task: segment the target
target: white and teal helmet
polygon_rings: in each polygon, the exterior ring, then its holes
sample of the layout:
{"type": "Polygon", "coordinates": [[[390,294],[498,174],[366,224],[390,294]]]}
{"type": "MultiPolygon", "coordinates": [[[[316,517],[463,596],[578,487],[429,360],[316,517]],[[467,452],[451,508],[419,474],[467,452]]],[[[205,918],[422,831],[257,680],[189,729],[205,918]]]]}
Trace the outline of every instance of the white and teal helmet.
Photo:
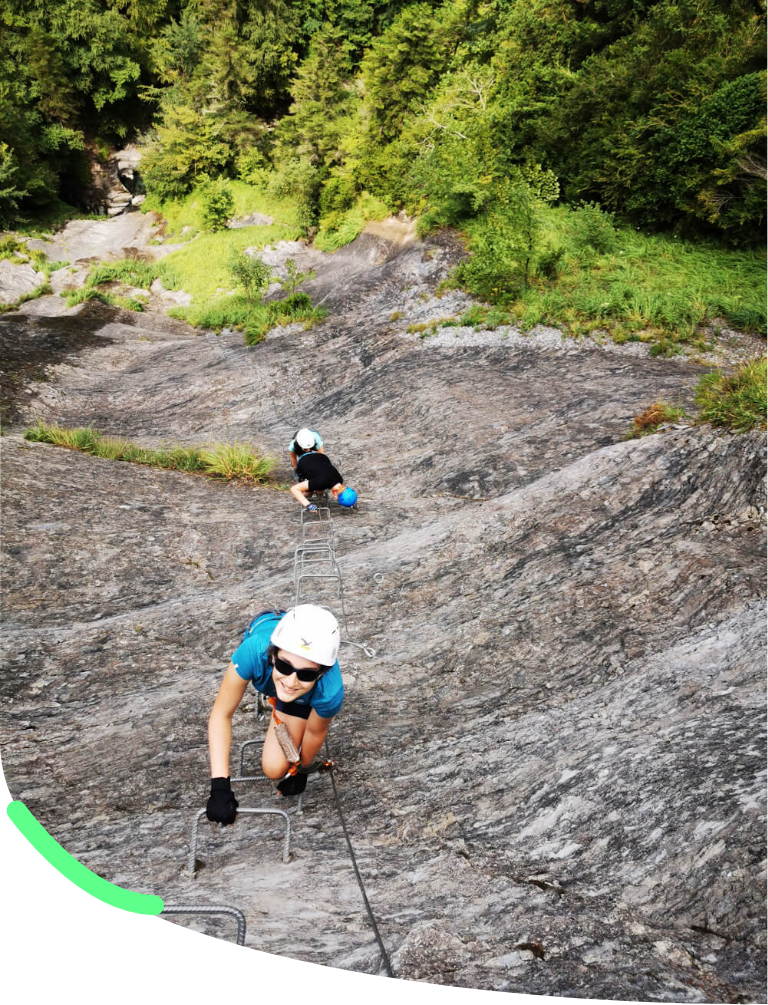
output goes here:
{"type": "Polygon", "coordinates": [[[336,662],[340,643],[340,630],[338,622],[334,615],[326,609],[312,604],[302,604],[291,609],[282,617],[271,636],[271,643],[278,648],[295,655],[303,657],[325,667],[331,667],[336,662]]]}

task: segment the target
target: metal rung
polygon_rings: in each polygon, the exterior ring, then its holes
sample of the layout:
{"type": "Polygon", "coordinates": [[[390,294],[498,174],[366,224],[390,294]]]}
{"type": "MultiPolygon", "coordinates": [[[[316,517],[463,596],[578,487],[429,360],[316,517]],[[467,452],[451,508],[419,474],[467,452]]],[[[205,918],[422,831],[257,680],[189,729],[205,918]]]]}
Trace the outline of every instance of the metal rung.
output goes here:
{"type": "MultiPolygon", "coordinates": [[[[243,765],[245,748],[249,746],[264,742],[258,739],[251,739],[253,740],[248,740],[243,743],[240,748],[239,765],[239,775],[243,776],[243,765]]],[[[231,780],[242,780],[242,776],[241,778],[231,780]]]]}
{"type": "MultiPolygon", "coordinates": [[[[289,816],[285,811],[271,808],[238,808],[237,817],[244,815],[276,815],[284,818],[286,828],[283,844],[282,862],[287,863],[291,860],[290,849],[290,840],[291,832],[289,816]]],[[[188,871],[190,875],[194,875],[195,869],[199,825],[206,812],[206,808],[202,808],[196,815],[191,834],[190,849],[188,864],[188,871]]]]}
{"type": "Polygon", "coordinates": [[[321,505],[314,511],[309,510],[308,508],[302,507],[301,514],[301,520],[302,524],[313,522],[330,522],[330,507],[321,505]]]}
{"type": "Polygon", "coordinates": [[[307,531],[312,531],[315,537],[333,537],[333,522],[330,516],[330,509],[327,507],[320,507],[317,511],[313,512],[309,511],[305,508],[302,508],[301,515],[301,533],[302,539],[307,538],[307,531]],[[319,534],[314,534],[317,530],[319,534]]]}
{"type": "Polygon", "coordinates": [[[303,579],[332,579],[338,582],[341,578],[339,573],[335,571],[329,572],[302,572],[298,575],[296,583],[297,586],[303,579]]]}
{"type": "Polygon", "coordinates": [[[337,573],[321,573],[305,572],[299,574],[295,579],[295,607],[303,602],[301,598],[302,590],[302,586],[305,580],[318,581],[318,586],[323,585],[331,586],[335,584],[335,595],[338,599],[341,595],[341,576],[337,573]],[[326,581],[322,584],[320,581],[326,581]]]}
{"type": "Polygon", "coordinates": [[[333,574],[340,576],[341,572],[334,555],[327,556],[303,557],[297,560],[294,565],[294,575],[300,574],[305,570],[309,572],[326,566],[330,567],[334,570],[333,574]]]}
{"type": "Polygon", "coordinates": [[[228,915],[236,918],[237,924],[237,932],[236,941],[239,946],[245,946],[246,922],[245,917],[241,911],[235,908],[221,905],[215,906],[193,905],[164,905],[160,915],[203,915],[207,916],[214,915],[228,915]]]}
{"type": "Polygon", "coordinates": [[[324,538],[306,542],[307,547],[297,546],[294,556],[294,571],[299,564],[309,561],[320,561],[325,560],[336,561],[335,549],[331,538],[324,538]]]}
{"type": "Polygon", "coordinates": [[[294,555],[307,554],[315,552],[329,551],[331,552],[335,551],[335,543],[329,538],[308,538],[299,543],[295,546],[294,555]]]}

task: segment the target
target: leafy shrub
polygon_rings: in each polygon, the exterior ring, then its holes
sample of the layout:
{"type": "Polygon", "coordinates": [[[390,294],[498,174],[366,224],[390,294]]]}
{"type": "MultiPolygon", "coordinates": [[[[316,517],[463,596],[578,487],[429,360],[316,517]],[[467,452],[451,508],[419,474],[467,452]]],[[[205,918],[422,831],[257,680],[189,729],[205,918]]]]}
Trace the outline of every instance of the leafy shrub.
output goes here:
{"type": "Polygon", "coordinates": [[[254,298],[258,299],[267,288],[272,278],[271,268],[267,265],[256,255],[249,255],[244,252],[233,250],[227,261],[227,268],[234,281],[244,289],[247,299],[250,303],[254,298]]]}
{"type": "Polygon", "coordinates": [[[297,293],[296,291],[300,285],[315,278],[315,270],[310,270],[307,272],[300,272],[294,258],[288,258],[285,263],[287,273],[287,277],[278,280],[282,288],[289,298],[297,293]]]}
{"type": "Polygon", "coordinates": [[[521,177],[516,176],[499,185],[497,194],[498,208],[482,216],[469,227],[471,258],[457,267],[455,276],[468,290],[484,300],[504,304],[528,288],[533,264],[539,255],[543,234],[543,215],[544,205],[521,177]]]}
{"type": "Polygon", "coordinates": [[[570,231],[571,240],[577,248],[601,254],[611,251],[616,244],[616,233],[614,223],[613,214],[604,212],[596,202],[585,202],[571,214],[570,231]]]}
{"type": "Polygon", "coordinates": [[[456,266],[455,277],[461,285],[484,300],[502,302],[512,298],[519,293],[523,282],[517,273],[514,252],[514,244],[508,231],[499,219],[487,218],[480,221],[470,240],[471,259],[456,266]]]}
{"type": "Polygon", "coordinates": [[[204,204],[203,216],[206,227],[213,231],[226,229],[228,222],[234,211],[234,199],[231,189],[223,179],[219,178],[205,189],[203,199],[204,204]]]}
{"type": "Polygon", "coordinates": [[[240,179],[250,185],[262,187],[267,183],[269,174],[269,161],[258,147],[251,147],[237,159],[237,172],[240,179]]]}
{"type": "Polygon", "coordinates": [[[282,164],[278,170],[269,179],[267,189],[270,194],[279,198],[290,197],[297,201],[299,224],[302,234],[306,236],[317,220],[319,193],[322,179],[318,170],[308,158],[293,157],[282,164]]]}
{"type": "Polygon", "coordinates": [[[335,229],[338,220],[342,218],[344,213],[354,205],[358,195],[358,188],[353,178],[348,175],[332,174],[324,183],[320,196],[319,205],[321,220],[329,222],[320,224],[328,229],[335,229]],[[331,214],[335,214],[332,223],[330,220],[331,214]]]}

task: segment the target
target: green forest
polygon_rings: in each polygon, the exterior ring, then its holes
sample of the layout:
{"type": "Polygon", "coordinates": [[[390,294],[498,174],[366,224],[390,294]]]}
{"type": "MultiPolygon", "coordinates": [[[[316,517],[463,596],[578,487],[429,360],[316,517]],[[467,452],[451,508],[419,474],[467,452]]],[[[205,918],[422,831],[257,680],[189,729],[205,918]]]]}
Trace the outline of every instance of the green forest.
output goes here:
{"type": "Polygon", "coordinates": [[[76,203],[90,152],[135,136],[147,145],[143,175],[147,191],[163,200],[183,195],[202,180],[224,175],[298,198],[305,230],[321,225],[332,232],[365,196],[440,224],[453,224],[524,203],[527,194],[572,205],[592,203],[644,229],[721,237],[741,246],[761,240],[765,198],[765,3],[746,0],[448,0],[440,3],[377,0],[2,0],[2,63],[0,71],[0,222],[4,226],[59,199],[76,203]]]}
{"type": "Polygon", "coordinates": [[[366,221],[402,211],[417,219],[420,236],[441,227],[457,227],[470,253],[451,279],[485,303],[471,323],[517,318],[525,328],[549,319],[574,336],[602,327],[616,340],[652,340],[654,353],[676,352],[679,341],[696,341],[697,324],[718,317],[741,329],[764,332],[765,109],[765,3],[751,0],[120,0],[0,0],[3,21],[0,80],[0,226],[21,231],[82,213],[92,165],[128,141],[140,145],[144,210],[159,211],[176,240],[204,237],[164,266],[165,283],[190,290],[196,306],[176,312],[195,325],[249,324],[257,340],[274,320],[248,296],[237,306],[213,295],[224,274],[209,267],[213,247],[235,255],[255,237],[224,230],[232,213],[268,212],[281,222],[259,230],[262,244],[278,235],[311,238],[319,249],[330,252],[356,238],[366,221]]]}

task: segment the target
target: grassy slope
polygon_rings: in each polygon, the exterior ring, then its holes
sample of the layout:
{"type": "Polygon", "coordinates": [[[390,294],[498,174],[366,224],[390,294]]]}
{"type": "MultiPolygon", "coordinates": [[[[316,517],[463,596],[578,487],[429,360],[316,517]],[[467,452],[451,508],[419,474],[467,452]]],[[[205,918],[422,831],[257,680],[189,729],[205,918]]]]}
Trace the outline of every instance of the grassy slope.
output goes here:
{"type": "MultiPolygon", "coordinates": [[[[682,342],[704,345],[696,327],[719,317],[736,329],[766,333],[765,275],[766,251],[737,251],[704,241],[695,244],[672,237],[642,234],[628,227],[617,227],[610,250],[598,253],[578,242],[574,233],[574,212],[565,206],[543,211],[542,248],[561,248],[563,253],[556,280],[533,276],[528,289],[484,291],[487,302],[496,303],[527,328],[543,321],[560,326],[576,337],[602,327],[617,341],[635,340],[650,341],[667,348],[682,342]]],[[[484,220],[480,219],[465,227],[470,247],[482,256],[484,220]]],[[[479,292],[468,282],[470,292],[479,292]]]]}

